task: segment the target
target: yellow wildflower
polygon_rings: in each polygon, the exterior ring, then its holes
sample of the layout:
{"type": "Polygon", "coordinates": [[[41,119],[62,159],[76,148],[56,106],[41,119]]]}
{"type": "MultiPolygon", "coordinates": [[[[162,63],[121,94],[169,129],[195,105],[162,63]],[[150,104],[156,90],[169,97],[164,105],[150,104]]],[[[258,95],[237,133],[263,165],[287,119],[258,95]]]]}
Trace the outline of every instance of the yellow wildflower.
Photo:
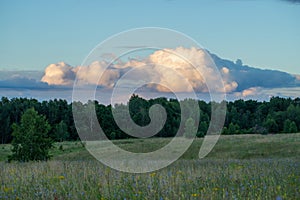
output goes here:
{"type": "Polygon", "coordinates": [[[277,190],[281,190],[281,186],[279,184],[276,188],[277,190]]]}
{"type": "Polygon", "coordinates": [[[183,172],[180,170],[175,173],[179,174],[182,174],[183,172]]]}
{"type": "Polygon", "coordinates": [[[4,187],[3,189],[5,193],[13,191],[13,188],[9,187],[4,187]]]}

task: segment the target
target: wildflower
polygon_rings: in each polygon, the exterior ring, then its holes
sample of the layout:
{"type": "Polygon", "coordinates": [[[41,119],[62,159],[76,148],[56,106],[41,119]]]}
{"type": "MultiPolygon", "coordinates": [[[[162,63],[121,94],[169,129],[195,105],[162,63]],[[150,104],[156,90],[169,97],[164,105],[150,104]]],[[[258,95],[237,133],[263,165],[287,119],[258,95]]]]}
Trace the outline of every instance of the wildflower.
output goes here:
{"type": "Polygon", "coordinates": [[[13,188],[9,187],[4,187],[3,189],[5,193],[13,191],[13,188]]]}
{"type": "Polygon", "coordinates": [[[277,196],[276,199],[277,200],[282,200],[282,197],[281,196],[277,196]]]}
{"type": "Polygon", "coordinates": [[[244,168],[244,166],[242,165],[237,165],[237,169],[239,170],[244,168]]]}
{"type": "Polygon", "coordinates": [[[153,177],[157,174],[154,172],[152,173],[150,173],[150,177],[153,177]]]}
{"type": "Polygon", "coordinates": [[[229,194],[227,190],[225,193],[225,194],[227,198],[229,194]]]}
{"type": "Polygon", "coordinates": [[[282,189],[281,188],[281,186],[279,185],[275,188],[278,190],[282,189]]]}
{"type": "Polygon", "coordinates": [[[58,179],[62,180],[66,178],[65,177],[61,175],[62,176],[58,176],[58,179]]]}
{"type": "Polygon", "coordinates": [[[175,173],[179,174],[182,174],[182,171],[180,170],[175,173]]]}
{"type": "Polygon", "coordinates": [[[109,174],[111,172],[110,168],[106,168],[105,171],[106,174],[109,174]]]}
{"type": "Polygon", "coordinates": [[[201,196],[199,194],[195,193],[194,193],[190,196],[194,197],[201,196]]]}

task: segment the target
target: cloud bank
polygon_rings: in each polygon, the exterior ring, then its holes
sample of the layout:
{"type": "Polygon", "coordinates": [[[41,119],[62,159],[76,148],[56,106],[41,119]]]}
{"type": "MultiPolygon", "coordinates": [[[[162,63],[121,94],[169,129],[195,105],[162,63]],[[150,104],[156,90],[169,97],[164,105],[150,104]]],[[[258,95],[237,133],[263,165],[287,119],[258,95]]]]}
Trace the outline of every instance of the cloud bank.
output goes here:
{"type": "MultiPolygon", "coordinates": [[[[208,92],[206,84],[206,80],[214,81],[217,77],[214,70],[212,61],[208,53],[201,49],[179,47],[175,49],[168,49],[158,50],[142,60],[130,60],[126,62],[119,61],[119,62],[110,66],[106,69],[108,63],[104,61],[99,62],[95,62],[88,66],[81,66],[73,67],[63,62],[49,65],[45,70],[45,74],[41,80],[41,81],[49,84],[50,85],[72,85],[75,77],[76,77],[79,84],[86,85],[96,85],[108,88],[113,88],[116,82],[127,72],[135,68],[135,76],[143,78],[144,77],[151,77],[150,82],[154,82],[158,84],[150,84],[146,86],[159,92],[169,92],[169,89],[162,85],[169,86],[175,92],[189,92],[193,91],[200,92],[208,92]],[[142,71],[138,68],[142,66],[146,66],[142,71]],[[104,75],[99,79],[98,75],[100,73],[104,75]],[[189,82],[183,81],[184,78],[189,82]],[[192,62],[195,66],[191,65],[192,62]]],[[[236,81],[231,80],[230,70],[224,66],[222,70],[225,92],[230,92],[235,91],[238,86],[236,81]]],[[[221,88],[215,88],[216,92],[221,92],[221,88]]]]}
{"type": "MultiPolygon", "coordinates": [[[[271,96],[284,96],[297,97],[300,93],[300,75],[292,75],[284,72],[272,70],[264,70],[244,65],[240,58],[235,62],[223,59],[213,54],[200,49],[179,47],[174,49],[166,49],[154,51],[153,53],[142,59],[129,59],[125,61],[120,60],[112,64],[107,69],[108,61],[98,61],[93,63],[88,66],[78,66],[74,67],[62,62],[48,65],[44,72],[28,71],[0,71],[0,87],[2,95],[9,93],[12,94],[15,89],[18,95],[21,90],[26,90],[26,95],[29,96],[36,90],[37,95],[44,91],[48,91],[54,94],[71,96],[74,82],[84,86],[96,85],[98,89],[111,90],[119,80],[130,72],[135,72],[128,76],[127,84],[129,85],[135,81],[142,80],[148,80],[156,83],[146,85],[141,91],[148,93],[167,96],[170,91],[166,86],[170,86],[173,92],[181,92],[187,94],[192,91],[196,91],[199,94],[209,92],[206,84],[207,80],[214,82],[217,77],[213,69],[213,60],[223,80],[225,90],[228,98],[261,98],[265,99],[271,96]],[[100,79],[97,74],[104,73],[100,79]],[[186,59],[191,61],[194,65],[193,67],[186,59]],[[199,70],[198,72],[195,67],[199,70]]],[[[222,92],[221,88],[214,88],[214,92],[222,92]]]]}
{"type": "Polygon", "coordinates": [[[243,97],[259,95],[264,88],[268,90],[276,88],[291,88],[300,86],[300,75],[292,75],[285,72],[274,70],[265,70],[252,67],[245,65],[244,66],[239,58],[235,63],[229,60],[222,59],[212,53],[211,55],[215,63],[224,76],[227,76],[228,79],[236,82],[237,86],[234,92],[236,92],[237,96],[243,97]]]}

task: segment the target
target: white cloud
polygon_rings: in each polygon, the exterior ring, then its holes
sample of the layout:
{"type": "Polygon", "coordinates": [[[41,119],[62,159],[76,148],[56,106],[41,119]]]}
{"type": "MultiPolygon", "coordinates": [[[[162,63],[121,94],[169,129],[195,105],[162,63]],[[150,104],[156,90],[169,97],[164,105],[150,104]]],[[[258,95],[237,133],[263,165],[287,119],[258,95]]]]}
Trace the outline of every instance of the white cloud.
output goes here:
{"type": "Polygon", "coordinates": [[[88,66],[79,66],[75,68],[78,82],[79,84],[83,85],[87,84],[92,85],[98,85],[106,87],[111,88],[114,86],[114,82],[119,78],[120,74],[118,70],[116,69],[109,69],[105,70],[108,63],[104,62],[95,62],[88,66]],[[100,77],[101,73],[103,75],[100,77]]]}
{"type": "MultiPolygon", "coordinates": [[[[42,81],[52,85],[71,85],[73,82],[75,74],[76,75],[78,83],[83,85],[87,84],[98,85],[110,88],[112,88],[114,85],[122,76],[126,70],[136,69],[135,74],[137,77],[150,79],[150,82],[154,82],[158,84],[148,84],[159,92],[169,92],[169,89],[163,86],[171,87],[173,92],[189,92],[193,91],[200,92],[208,92],[206,82],[218,82],[217,77],[213,62],[209,55],[202,49],[178,47],[174,49],[169,49],[157,50],[146,58],[141,60],[136,60],[132,59],[127,62],[120,61],[109,68],[107,68],[107,62],[103,61],[99,62],[95,62],[88,66],[79,66],[74,68],[64,63],[52,64],[47,67],[42,81]],[[143,66],[143,70],[137,70],[143,66]],[[101,80],[99,75],[103,73],[101,80]]],[[[224,92],[222,91],[230,92],[235,91],[238,86],[238,83],[229,79],[230,75],[230,70],[224,66],[221,71],[223,75],[224,88],[213,88],[214,92],[224,92]]]]}
{"type": "Polygon", "coordinates": [[[257,95],[260,89],[256,87],[253,87],[246,89],[241,92],[241,95],[244,97],[257,95]]]}
{"type": "Polygon", "coordinates": [[[63,62],[60,62],[56,64],[51,64],[45,69],[45,73],[41,80],[43,82],[45,82],[49,84],[50,85],[70,85],[73,83],[75,76],[75,69],[69,65],[63,62]]]}
{"type": "Polygon", "coordinates": [[[229,74],[230,70],[228,68],[224,67],[221,69],[221,70],[223,74],[229,74]]]}
{"type": "Polygon", "coordinates": [[[263,88],[257,87],[251,87],[249,88],[248,88],[240,92],[235,92],[233,93],[235,97],[243,98],[250,97],[256,97],[262,94],[262,92],[263,88]]]}
{"type": "Polygon", "coordinates": [[[226,92],[230,92],[235,91],[238,86],[238,83],[234,81],[230,82],[224,82],[224,87],[226,92]]]}

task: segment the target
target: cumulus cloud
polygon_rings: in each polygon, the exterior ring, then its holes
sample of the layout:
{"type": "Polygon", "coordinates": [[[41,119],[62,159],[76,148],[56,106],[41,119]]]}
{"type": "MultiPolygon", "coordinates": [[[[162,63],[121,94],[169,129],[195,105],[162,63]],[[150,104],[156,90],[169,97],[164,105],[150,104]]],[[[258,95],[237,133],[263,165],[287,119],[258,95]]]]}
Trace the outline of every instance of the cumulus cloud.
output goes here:
{"type": "Polygon", "coordinates": [[[260,88],[253,87],[252,88],[248,88],[248,89],[242,91],[242,93],[241,93],[243,97],[252,96],[256,95],[258,93],[259,89],[260,88]]]}
{"type": "Polygon", "coordinates": [[[73,82],[75,78],[75,69],[69,65],[63,62],[60,62],[56,64],[50,64],[45,70],[45,74],[40,81],[48,83],[50,85],[71,85],[73,82]]]}
{"type": "MultiPolygon", "coordinates": [[[[88,66],[71,67],[65,63],[52,64],[47,67],[42,82],[45,82],[51,85],[71,85],[76,77],[79,84],[96,85],[112,88],[118,79],[127,71],[131,69],[137,69],[142,66],[147,66],[146,70],[139,70],[135,72],[136,76],[142,78],[147,76],[153,78],[149,80],[158,84],[149,84],[148,87],[153,87],[160,92],[169,92],[168,86],[174,92],[189,92],[193,91],[202,92],[208,92],[206,81],[208,80],[212,82],[216,81],[217,77],[213,68],[213,62],[207,53],[201,49],[179,47],[175,49],[165,49],[156,51],[144,59],[140,60],[130,59],[129,61],[125,62],[120,61],[107,68],[108,63],[104,61],[99,62],[95,62],[88,66]],[[101,78],[98,76],[102,74],[101,78]],[[191,65],[192,62],[195,66],[191,65]]],[[[223,73],[227,75],[224,80],[225,91],[228,92],[234,91],[237,87],[238,83],[227,78],[229,74],[229,69],[224,68],[223,73]]],[[[222,92],[222,88],[213,88],[218,92],[222,92]]]]}
{"type": "Polygon", "coordinates": [[[223,59],[202,49],[178,47],[174,49],[164,49],[155,51],[145,58],[123,60],[119,60],[107,67],[109,62],[105,60],[95,62],[87,66],[81,66],[73,67],[63,62],[49,65],[46,69],[41,81],[50,85],[63,86],[73,85],[76,76],[77,83],[81,85],[96,85],[108,88],[113,88],[118,81],[128,72],[135,71],[131,76],[127,76],[127,80],[122,81],[129,85],[139,80],[146,80],[150,82],[145,88],[160,92],[170,92],[170,88],[174,92],[189,92],[193,91],[200,92],[208,92],[207,81],[213,83],[219,81],[213,66],[216,65],[222,77],[224,88],[219,88],[215,87],[211,92],[217,92],[238,93],[243,97],[252,95],[257,92],[257,88],[269,88],[296,87],[300,86],[300,76],[273,70],[264,70],[244,65],[240,59],[237,63],[223,59]]]}
{"type": "Polygon", "coordinates": [[[41,81],[49,84],[50,85],[72,85],[76,77],[79,84],[84,85],[98,85],[108,87],[112,87],[115,80],[119,78],[119,71],[112,69],[105,70],[107,63],[103,61],[104,62],[95,62],[88,66],[83,66],[73,67],[63,62],[55,64],[51,64],[45,69],[45,73],[41,80],[41,81]],[[103,73],[101,80],[99,77],[99,73],[103,73]]]}
{"type": "MultiPolygon", "coordinates": [[[[156,51],[149,56],[149,62],[156,66],[155,69],[161,75],[159,84],[166,85],[168,85],[173,88],[173,91],[178,92],[188,92],[192,91],[201,92],[208,92],[208,87],[207,89],[206,83],[208,80],[212,82],[217,82],[217,77],[214,70],[212,61],[209,56],[204,50],[200,49],[192,48],[188,49],[188,48],[179,47],[175,49],[165,49],[156,51]],[[183,81],[184,78],[188,81],[183,81]]],[[[158,85],[156,89],[159,91],[164,92],[164,87],[161,87],[158,85]]],[[[222,92],[222,88],[213,88],[218,92],[222,92]]],[[[226,84],[231,84],[226,81],[225,85],[226,84]]],[[[232,87],[227,87],[230,89],[232,87]]]]}
{"type": "Polygon", "coordinates": [[[120,76],[120,71],[116,69],[110,69],[110,68],[106,70],[107,63],[103,61],[104,62],[95,62],[88,66],[80,66],[76,68],[75,69],[77,77],[78,83],[84,85],[86,84],[91,85],[97,85],[106,87],[111,88],[113,87],[115,82],[120,76]],[[99,77],[101,73],[102,75],[103,76],[99,77]]]}
{"type": "Polygon", "coordinates": [[[238,86],[238,83],[234,81],[230,82],[226,82],[224,83],[224,87],[226,92],[231,92],[235,91],[238,86]]]}
{"type": "Polygon", "coordinates": [[[221,67],[223,68],[221,70],[223,74],[229,74],[229,69],[225,67],[221,67]]]}

